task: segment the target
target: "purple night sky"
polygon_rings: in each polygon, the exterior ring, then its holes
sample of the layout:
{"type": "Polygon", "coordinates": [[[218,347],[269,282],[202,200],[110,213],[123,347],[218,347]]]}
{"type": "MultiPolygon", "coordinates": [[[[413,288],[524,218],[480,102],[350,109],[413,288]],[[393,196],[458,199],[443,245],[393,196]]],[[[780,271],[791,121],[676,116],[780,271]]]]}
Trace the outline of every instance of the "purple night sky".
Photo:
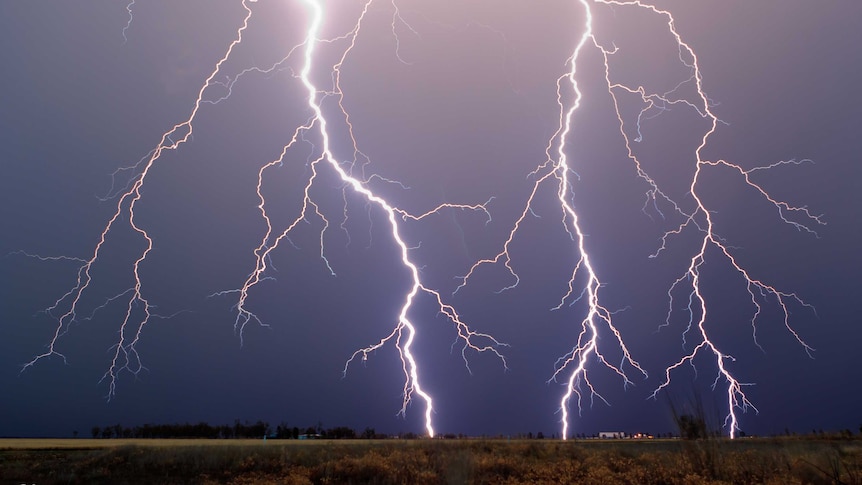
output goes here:
{"type": "MultiPolygon", "coordinates": [[[[188,119],[204,83],[237,35],[247,13],[241,1],[160,1],[63,3],[38,0],[0,4],[0,65],[5,66],[0,97],[0,211],[0,436],[68,436],[96,425],[249,420],[423,433],[425,404],[416,397],[400,417],[404,375],[393,341],[342,371],[351,354],[391,334],[411,281],[385,212],[348,187],[320,158],[322,140],[317,126],[304,132],[282,160],[264,172],[261,192],[276,233],[299,218],[305,189],[316,166],[309,197],[316,205],[266,260],[267,269],[244,303],[259,319],[236,331],[237,302],[266,230],[256,189],[260,167],[277,159],[298,128],[313,117],[300,76],[310,13],[301,0],[247,2],[252,14],[242,39],[204,91],[189,140],[159,157],[145,177],[133,219],[154,241],[138,272],[152,313],[135,348],[145,369],[119,372],[112,398],[107,378],[134,282],[133,265],[148,245],[129,223],[128,202],[104,242],[74,319],[65,321],[56,352],[22,371],[22,366],[46,351],[70,298],[49,313],[44,311],[75,286],[81,261],[32,257],[90,258],[123,193],[139,178],[144,163],[171,127],[188,119]]],[[[497,256],[526,205],[561,119],[556,86],[584,32],[585,16],[581,2],[377,1],[371,4],[340,71],[343,115],[336,94],[320,95],[334,157],[369,189],[396,207],[417,216],[443,204],[486,204],[486,211],[448,208],[418,221],[398,219],[399,229],[425,286],[438,292],[471,328],[510,345],[498,348],[509,368],[490,352],[467,351],[465,365],[456,331],[427,292],[419,295],[409,312],[422,388],[434,397],[433,421],[437,432],[475,434],[560,433],[559,405],[568,374],[549,384],[557,360],[575,346],[588,303],[577,299],[587,275],[579,272],[573,293],[557,311],[580,255],[563,219],[556,181],[541,185],[508,249],[516,281],[503,262],[483,265],[454,293],[475,262],[497,256]]],[[[789,325],[813,350],[810,357],[788,328],[774,297],[762,298],[754,339],[751,318],[756,310],[743,279],[714,246],[707,250],[699,282],[710,312],[706,325],[717,347],[736,358],[726,364],[759,412],[738,413],[741,429],[750,434],[859,428],[862,421],[862,367],[857,362],[862,331],[856,307],[862,245],[860,148],[862,3],[834,0],[823,2],[665,0],[654,4],[673,13],[678,34],[695,52],[712,113],[721,120],[701,154],[706,161],[726,160],[748,170],[782,161],[804,161],[751,172],[751,179],[776,199],[823,217],[824,226],[794,210],[787,217],[818,234],[782,222],[776,208],[729,167],[703,167],[696,188],[722,242],[751,276],[816,308],[789,303],[789,325]]],[[[675,371],[667,391],[649,399],[671,366],[699,343],[695,330],[687,332],[689,290],[676,288],[669,320],[668,291],[688,266],[704,235],[693,224],[662,246],[662,236],[686,221],[663,199],[654,204],[628,153],[608,88],[601,49],[588,42],[577,59],[577,81],[582,98],[564,145],[570,170],[566,199],[576,211],[590,261],[602,283],[599,296],[632,356],[649,375],[624,364],[631,386],[592,357],[587,376],[607,402],[584,395],[582,415],[570,405],[569,435],[610,430],[665,432],[674,430],[668,398],[680,404],[699,396],[719,425],[727,411],[726,381],[717,379],[716,360],[704,354],[675,371]]],[[[593,36],[608,51],[612,81],[684,101],[644,111],[640,96],[615,90],[625,133],[643,168],[683,211],[692,211],[697,148],[710,123],[694,106],[696,90],[663,16],[640,8],[586,1],[593,11],[593,36]]],[[[309,79],[327,90],[365,2],[330,2],[320,38],[309,79]]],[[[607,327],[597,340],[608,362],[618,366],[624,357],[607,327]]],[[[574,98],[564,78],[561,98],[567,107],[574,98]]]]}

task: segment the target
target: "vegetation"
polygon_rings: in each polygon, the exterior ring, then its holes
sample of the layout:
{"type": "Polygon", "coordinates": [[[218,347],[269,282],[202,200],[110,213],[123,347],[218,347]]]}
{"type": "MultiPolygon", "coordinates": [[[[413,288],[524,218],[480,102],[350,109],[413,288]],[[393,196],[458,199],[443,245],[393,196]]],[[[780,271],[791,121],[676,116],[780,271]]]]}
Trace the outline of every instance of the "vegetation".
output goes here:
{"type": "Polygon", "coordinates": [[[527,483],[637,484],[862,484],[862,441],[852,440],[808,438],[739,439],[735,440],[588,440],[584,441],[439,439],[399,440],[313,440],[309,441],[251,440],[64,440],[99,447],[60,448],[56,440],[45,440],[43,447],[13,448],[12,440],[0,441],[0,483],[136,484],[140,483],[261,484],[274,483],[301,484],[348,483],[396,484],[444,484],[449,483],[504,484],[527,483]]]}
{"type": "Polygon", "coordinates": [[[352,439],[361,438],[365,439],[386,438],[371,428],[367,428],[358,434],[353,428],[342,426],[324,429],[321,425],[305,428],[291,427],[284,423],[280,424],[274,429],[267,422],[261,421],[250,423],[237,421],[232,425],[210,425],[204,422],[193,424],[188,423],[166,424],[145,424],[141,426],[125,427],[119,424],[102,427],[95,426],[91,430],[92,439],[167,439],[184,438],[229,439],[269,438],[280,439],[300,439],[311,437],[318,439],[352,439]]]}

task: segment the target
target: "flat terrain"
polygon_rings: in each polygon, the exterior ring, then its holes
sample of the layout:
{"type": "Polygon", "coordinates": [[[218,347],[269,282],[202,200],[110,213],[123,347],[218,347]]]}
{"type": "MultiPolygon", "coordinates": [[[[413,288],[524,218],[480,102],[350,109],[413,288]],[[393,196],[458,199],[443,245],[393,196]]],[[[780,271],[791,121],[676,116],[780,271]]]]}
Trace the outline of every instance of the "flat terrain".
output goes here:
{"type": "Polygon", "coordinates": [[[537,483],[619,484],[862,484],[862,441],[803,438],[763,439],[685,441],[679,440],[594,440],[561,442],[549,440],[308,440],[244,440],[0,439],[0,484],[106,484],[171,483],[232,484],[282,483],[291,484],[342,483],[411,484],[436,484],[459,483],[492,484],[537,483]]]}
{"type": "Polygon", "coordinates": [[[192,447],[225,446],[236,447],[261,445],[261,446],[275,443],[282,444],[322,444],[328,442],[324,440],[270,440],[264,441],[260,439],[73,439],[51,438],[0,438],[0,451],[17,450],[83,449],[94,449],[113,448],[127,446],[154,447],[192,447]]]}

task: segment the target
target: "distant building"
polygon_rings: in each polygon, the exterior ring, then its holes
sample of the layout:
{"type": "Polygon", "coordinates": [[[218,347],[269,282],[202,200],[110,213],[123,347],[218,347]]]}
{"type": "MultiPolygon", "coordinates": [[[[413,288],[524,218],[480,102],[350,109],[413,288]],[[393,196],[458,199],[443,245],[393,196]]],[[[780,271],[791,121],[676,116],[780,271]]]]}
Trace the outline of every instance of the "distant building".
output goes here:
{"type": "Polygon", "coordinates": [[[598,435],[600,439],[622,439],[627,437],[626,433],[624,432],[599,432],[599,435],[598,435]]]}

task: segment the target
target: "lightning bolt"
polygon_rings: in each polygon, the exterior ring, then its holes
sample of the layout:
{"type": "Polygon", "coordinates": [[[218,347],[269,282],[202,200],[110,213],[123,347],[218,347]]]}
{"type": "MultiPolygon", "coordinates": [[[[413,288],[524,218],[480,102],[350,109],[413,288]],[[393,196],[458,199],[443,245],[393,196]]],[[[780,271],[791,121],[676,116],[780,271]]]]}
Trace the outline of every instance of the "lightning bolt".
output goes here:
{"type": "Polygon", "coordinates": [[[529,174],[535,178],[532,190],[519,217],[515,222],[501,251],[492,258],[476,261],[462,278],[456,292],[465,285],[481,266],[503,262],[514,282],[499,291],[508,291],[518,286],[520,279],[511,264],[510,246],[528,214],[532,214],[535,200],[543,185],[549,184],[555,192],[562,214],[561,223],[572,240],[578,258],[567,285],[567,290],[554,310],[559,310],[568,302],[584,300],[587,305],[587,312],[580,320],[576,343],[568,353],[558,359],[549,383],[564,377],[565,390],[560,400],[561,424],[561,437],[566,440],[569,435],[569,406],[574,397],[579,414],[582,410],[583,392],[588,392],[590,398],[598,398],[607,403],[587,376],[589,364],[596,361],[619,376],[626,386],[632,384],[624,367],[629,366],[646,377],[647,373],[631,355],[613,321],[613,312],[601,303],[600,294],[602,285],[585,243],[585,236],[573,201],[572,168],[567,151],[567,139],[573,128],[574,115],[580,106],[583,96],[578,83],[578,61],[585,46],[593,39],[592,10],[585,0],[580,2],[586,14],[584,30],[568,62],[570,70],[557,79],[557,102],[559,109],[558,128],[549,140],[545,150],[547,159],[529,174]],[[600,335],[609,331],[624,358],[619,365],[608,362],[599,346],[600,335]],[[576,281],[583,272],[587,280],[579,288],[576,281]],[[571,88],[571,102],[567,105],[565,87],[571,88]],[[573,299],[577,287],[579,296],[573,299]]]}
{"type": "MultiPolygon", "coordinates": [[[[583,96],[580,81],[584,52],[594,51],[603,62],[605,85],[633,173],[646,187],[643,213],[662,222],[674,221],[661,237],[651,258],[657,259],[684,234],[693,234],[697,242],[687,252],[685,269],[667,289],[668,312],[659,329],[670,327],[676,314],[675,302],[682,293],[687,299],[688,324],[682,334],[684,355],[665,368],[663,381],[649,394],[652,399],[669,386],[673,372],[703,355],[713,359],[717,372],[712,388],[724,385],[727,410],[724,425],[732,439],[739,429],[739,412],[757,409],[744,391],[750,384],[733,375],[727,365],[735,359],[713,340],[713,301],[704,290],[704,265],[726,265],[740,277],[754,309],[747,323],[758,348],[757,326],[765,305],[776,304],[783,316],[783,325],[810,357],[814,351],[789,322],[793,308],[815,309],[800,297],[758,278],[741,261],[736,249],[720,236],[720,228],[703,193],[704,182],[714,170],[730,173],[774,210],[780,220],[801,232],[817,235],[812,226],[825,224],[820,215],[771,195],[758,180],[759,174],[779,167],[803,164],[810,160],[788,160],[752,167],[720,159],[711,161],[703,154],[721,123],[703,87],[703,74],[695,51],[679,34],[672,12],[639,0],[576,0],[584,13],[583,30],[556,81],[557,127],[544,148],[545,158],[527,175],[532,188],[497,254],[476,261],[459,277],[453,295],[478,276],[484,266],[503,264],[512,280],[497,291],[503,292],[517,288],[521,280],[514,266],[511,247],[541,195],[547,191],[554,195],[561,225],[570,239],[575,262],[554,311],[568,311],[577,301],[585,305],[583,313],[572,317],[575,339],[569,351],[555,361],[548,383],[561,382],[563,390],[559,403],[562,439],[568,438],[572,408],[582,415],[584,399],[607,401],[591,379],[594,368],[608,370],[622,381],[624,388],[634,384],[629,374],[649,375],[630,352],[606,302],[602,280],[575,200],[576,173],[570,138],[578,127],[583,96]],[[618,48],[600,40],[593,14],[598,8],[633,9],[662,19],[678,53],[679,62],[690,74],[669,90],[654,92],[645,87],[620,81],[613,67],[618,48]],[[673,197],[642,161],[637,147],[646,137],[643,126],[671,109],[689,110],[707,124],[689,158],[692,168],[687,194],[673,197]],[[633,98],[642,105],[633,122],[621,105],[633,98]],[[621,355],[619,363],[610,361],[611,352],[621,355]]],[[[132,166],[116,170],[106,200],[117,202],[89,257],[22,255],[46,261],[71,261],[78,265],[75,284],[45,311],[57,321],[47,349],[22,366],[23,371],[50,357],[67,358],[59,349],[60,340],[74,322],[88,320],[110,303],[122,301],[126,310],[103,382],[107,382],[109,400],[115,395],[118,377],[124,370],[136,375],[145,368],[136,347],[147,323],[158,316],[144,292],[140,270],[154,246],[153,238],[136,220],[135,210],[148,175],[165,152],[176,150],[192,137],[194,122],[203,104],[215,105],[231,96],[234,85],[245,76],[287,69],[297,55],[302,67],[293,75],[303,87],[309,117],[292,131],[279,156],[259,167],[256,188],[259,211],[266,229],[253,253],[255,266],[240,286],[210,296],[237,295],[234,326],[241,343],[248,324],[268,325],[252,311],[248,298],[260,283],[271,280],[272,255],[304,221],[319,220],[319,259],[333,277],[338,273],[326,254],[327,236],[337,223],[315,200],[313,192],[325,174],[338,176],[344,206],[339,227],[346,232],[348,193],[363,199],[368,210],[384,214],[389,234],[398,249],[398,259],[410,277],[391,331],[350,355],[342,368],[345,376],[354,361],[363,361],[386,344],[396,347],[404,379],[399,415],[405,415],[413,400],[422,401],[426,434],[434,437],[432,396],[424,385],[413,349],[423,327],[413,321],[414,302],[421,296],[429,297],[454,329],[466,370],[470,371],[468,353],[491,353],[507,368],[500,341],[467,325],[441,292],[425,284],[404,228],[447,211],[481,212],[490,223],[489,201],[470,204],[443,203],[414,215],[372,190],[372,180],[400,184],[377,174],[367,175],[371,161],[360,147],[342,90],[341,69],[357,44],[367,14],[375,0],[364,0],[351,30],[329,39],[320,36],[327,13],[321,0],[301,0],[309,19],[303,40],[271,67],[249,67],[230,77],[221,71],[248,27],[256,0],[241,0],[245,14],[236,35],[199,90],[189,116],[163,133],[156,147],[132,166]],[[131,263],[132,286],[112,296],[86,316],[80,316],[82,299],[93,282],[92,270],[100,263],[111,233],[126,223],[145,246],[131,263]],[[273,222],[263,187],[268,171],[287,162],[299,144],[312,146],[298,214],[280,228],[273,222]],[[342,48],[335,64],[325,66],[317,50],[322,43],[342,48]],[[344,158],[337,150],[335,122],[346,127],[340,141],[350,147],[344,158]],[[134,174],[122,188],[116,178],[127,172],[134,174]],[[324,86],[315,80],[328,76],[331,84],[324,86]]],[[[399,31],[420,35],[403,17],[396,1],[391,0],[391,32],[396,60],[409,65],[402,55],[399,31]]],[[[132,20],[133,0],[127,4],[128,21],[122,31],[124,41],[132,20]]]]}
{"type": "MultiPolygon", "coordinates": [[[[248,68],[225,81],[217,80],[222,67],[239,43],[252,15],[251,0],[244,0],[245,17],[236,37],[203,84],[188,118],[163,134],[157,147],[132,166],[119,169],[112,175],[113,183],[105,199],[118,198],[116,210],[105,226],[90,258],[44,257],[27,253],[22,254],[44,260],[69,260],[81,262],[76,284],[47,310],[50,315],[68,301],[68,310],[58,317],[55,332],[46,350],[24,365],[22,372],[48,356],[66,357],[57,350],[58,341],[74,320],[90,320],[95,313],[109,304],[125,298],[127,309],[109,367],[102,379],[108,383],[108,400],[115,396],[118,374],[125,369],[136,375],[144,369],[136,348],[144,328],[151,318],[168,318],[150,312],[153,307],[143,294],[140,269],[153,247],[153,239],[135,220],[135,207],[149,172],[165,151],[174,150],[191,138],[195,119],[202,104],[217,104],[230,96],[235,83],[250,72],[269,73],[282,68],[296,52],[303,52],[303,65],[298,77],[308,94],[307,103],[311,115],[305,124],[297,127],[278,159],[263,165],[258,172],[258,208],[266,225],[266,231],[255,253],[256,266],[240,289],[222,291],[210,296],[238,293],[236,328],[242,343],[243,331],[250,322],[267,325],[246,306],[249,293],[258,283],[272,278],[266,276],[271,254],[301,222],[315,216],[324,223],[319,234],[320,257],[331,274],[336,274],[325,253],[325,236],[331,223],[310,194],[321,170],[332,170],[344,183],[344,191],[351,190],[385,213],[391,229],[391,235],[400,250],[400,260],[411,276],[412,284],[406,293],[394,329],[376,343],[353,352],[345,364],[344,375],[355,359],[367,359],[369,354],[392,340],[397,349],[405,379],[400,414],[404,415],[415,395],[425,404],[425,429],[429,436],[435,435],[432,423],[433,399],[420,383],[419,365],[411,349],[416,339],[417,329],[409,314],[419,293],[428,295],[437,303],[438,309],[454,326],[458,339],[463,343],[461,354],[468,369],[467,351],[491,352],[506,366],[505,357],[497,350],[505,345],[488,334],[474,331],[463,321],[454,307],[446,303],[439,292],[422,283],[418,267],[409,256],[411,249],[402,236],[401,223],[421,220],[448,210],[481,211],[491,220],[486,204],[463,204],[443,203],[421,214],[415,215],[395,206],[369,189],[367,183],[375,179],[396,183],[378,175],[357,178],[352,173],[357,162],[364,157],[361,173],[369,160],[358,148],[349,116],[342,103],[343,97],[340,82],[340,68],[355,45],[363,20],[373,1],[366,1],[353,29],[345,34],[331,39],[319,39],[325,12],[321,4],[312,0],[303,0],[310,18],[307,34],[301,44],[293,47],[283,59],[268,68],[248,68]],[[97,263],[108,236],[124,216],[130,226],[145,241],[145,248],[132,263],[134,285],[98,306],[89,317],[78,318],[78,307],[92,280],[91,270],[97,263]],[[314,130],[322,143],[317,157],[309,163],[310,175],[306,182],[301,208],[297,217],[279,233],[275,230],[266,208],[266,200],[262,188],[266,170],[282,163],[289,150],[314,130]],[[353,162],[339,163],[332,151],[328,126],[320,99],[337,96],[337,107],[349,129],[353,149],[353,162]],[[331,69],[333,84],[331,89],[322,92],[311,79],[317,44],[346,41],[347,45],[340,59],[331,69]],[[124,188],[116,188],[116,177],[126,171],[138,172],[124,188]],[[227,93],[217,98],[204,98],[209,86],[221,86],[227,93]]],[[[393,34],[398,21],[412,30],[401,17],[396,7],[393,17],[393,34]]],[[[131,17],[132,2],[127,7],[131,17]]]]}
{"type": "MultiPolygon", "coordinates": [[[[305,194],[300,214],[272,243],[267,244],[273,229],[264,209],[265,200],[261,190],[263,171],[277,162],[265,165],[259,173],[258,193],[261,212],[267,223],[268,230],[257,252],[257,267],[240,291],[241,295],[238,306],[240,331],[251,320],[260,320],[246,308],[245,303],[249,290],[258,283],[266,268],[267,257],[307,214],[310,207],[324,223],[320,234],[321,258],[331,273],[335,274],[324,253],[324,235],[330,223],[308,193],[317,178],[320,162],[332,169],[348,187],[384,212],[390,225],[391,235],[400,250],[401,262],[411,275],[412,284],[403,301],[395,328],[375,344],[357,350],[345,363],[344,372],[345,376],[351,362],[358,358],[365,361],[370,353],[393,340],[399,354],[405,379],[400,414],[404,414],[414,395],[419,397],[425,404],[425,428],[428,435],[435,436],[432,422],[433,398],[420,384],[419,366],[411,350],[417,334],[416,326],[408,315],[419,292],[430,295],[436,302],[439,311],[455,326],[458,338],[463,342],[462,355],[467,366],[467,350],[494,353],[506,365],[505,358],[498,350],[503,344],[490,335],[473,331],[461,318],[454,307],[444,302],[441,293],[422,284],[418,267],[410,258],[410,248],[403,238],[399,221],[418,220],[437,214],[444,209],[481,210],[490,217],[484,204],[470,205],[444,203],[420,215],[413,215],[392,205],[367,187],[367,181],[354,176],[347,170],[354,166],[349,164],[347,169],[338,162],[332,151],[329,131],[320,101],[321,90],[311,80],[316,48],[324,14],[323,6],[315,0],[302,0],[309,12],[310,22],[304,42],[304,63],[299,76],[308,93],[307,104],[313,115],[309,122],[297,129],[282,155],[296,142],[299,134],[316,127],[322,143],[320,156],[311,163],[311,174],[305,187],[305,194]]],[[[364,17],[373,1],[367,1],[352,30],[338,39],[349,39],[348,45],[337,64],[332,69],[334,85],[329,95],[337,95],[339,111],[347,123],[355,157],[359,153],[347,111],[342,104],[343,94],[340,84],[340,69],[356,42],[364,17]]],[[[396,9],[396,18],[401,18],[396,9]]]]}
{"type": "Polygon", "coordinates": [[[122,35],[124,40],[124,44],[128,41],[127,32],[131,25],[133,21],[133,12],[132,8],[135,4],[135,0],[131,0],[125,7],[128,15],[128,19],[126,24],[122,30],[122,35]]]}
{"type": "Polygon", "coordinates": [[[783,325],[810,357],[813,350],[790,324],[790,305],[795,304],[813,311],[813,307],[794,293],[784,291],[753,276],[734,255],[733,248],[719,235],[712,212],[704,200],[701,189],[707,168],[723,168],[739,176],[743,185],[752,190],[775,209],[780,220],[801,231],[816,235],[810,224],[825,225],[821,217],[802,206],[796,206],[774,197],[751,177],[754,173],[786,165],[796,165],[809,161],[782,161],[746,169],[742,165],[724,160],[707,160],[703,153],[721,121],[712,110],[712,104],[703,87],[703,76],[695,50],[683,40],[677,29],[671,12],[638,0],[596,0],[595,3],[615,7],[636,8],[663,18],[678,50],[680,62],[689,69],[690,76],[666,93],[650,93],[642,86],[632,87],[612,80],[610,60],[617,50],[601,45],[594,36],[590,39],[603,55],[608,92],[613,101],[622,138],[637,174],[649,187],[644,209],[651,205],[664,218],[658,204],[669,205],[674,214],[682,218],[682,222],[662,235],[660,248],[650,257],[656,258],[666,248],[670,238],[688,232],[700,233],[699,242],[691,255],[684,273],[675,280],[668,290],[669,309],[665,323],[660,327],[669,326],[674,306],[674,292],[687,287],[689,323],[683,334],[683,344],[688,333],[694,331],[699,340],[693,349],[664,370],[665,379],[651,394],[652,399],[670,384],[672,372],[685,364],[694,365],[694,358],[702,352],[713,357],[718,372],[711,388],[724,381],[727,413],[723,424],[732,439],[740,429],[738,411],[757,410],[743,390],[752,383],[742,382],[729,371],[727,363],[736,359],[722,351],[710,336],[709,326],[713,324],[708,311],[708,299],[703,290],[701,271],[707,260],[725,263],[741,277],[754,308],[750,321],[754,342],[760,348],[756,332],[758,318],[765,302],[772,299],[783,314],[783,325]],[[648,120],[652,109],[666,110],[676,105],[690,108],[709,124],[693,153],[694,169],[688,192],[690,201],[684,206],[670,198],[646,171],[635,153],[632,144],[642,141],[641,123],[648,120]],[[639,96],[644,106],[636,120],[637,137],[632,141],[627,133],[618,93],[626,93],[639,96]],[[683,97],[679,92],[684,87],[694,88],[693,100],[683,97]]]}
{"type": "MultiPolygon", "coordinates": [[[[112,230],[125,218],[129,226],[144,242],[145,248],[134,261],[132,265],[133,287],[109,300],[125,299],[126,312],[120,325],[118,342],[114,345],[110,364],[102,379],[108,386],[107,400],[115,396],[118,374],[125,369],[137,376],[144,368],[136,347],[144,328],[152,316],[150,303],[144,295],[140,269],[153,247],[153,240],[145,229],[135,222],[135,206],[142,196],[141,190],[150,171],[165,152],[175,150],[192,137],[193,124],[203,100],[204,93],[234,49],[241,41],[252,13],[245,0],[242,4],[246,14],[224,56],[219,60],[199,91],[190,114],[187,119],[175,125],[161,136],[160,141],[147,158],[141,160],[135,166],[141,166],[140,171],[125,190],[118,193],[116,208],[100,235],[92,253],[77,270],[76,284],[48,308],[47,312],[53,316],[61,307],[68,307],[57,319],[56,328],[45,352],[37,355],[22,367],[21,373],[43,359],[53,356],[61,357],[66,363],[66,356],[57,350],[59,339],[78,318],[78,313],[82,298],[92,281],[92,270],[100,260],[100,255],[112,230]]],[[[131,14],[131,2],[127,8],[131,14]]]]}
{"type": "Polygon", "coordinates": [[[748,384],[740,382],[725,366],[733,357],[721,351],[710,337],[707,327],[707,299],[702,291],[701,270],[710,248],[718,249],[719,254],[743,279],[755,310],[750,321],[757,346],[756,325],[765,298],[773,297],[783,313],[785,327],[810,356],[813,350],[790,324],[790,303],[813,309],[796,294],[786,292],[753,277],[733,255],[732,248],[718,234],[711,213],[699,191],[706,167],[727,168],[737,173],[747,187],[754,190],[776,209],[781,220],[801,231],[817,234],[806,223],[797,221],[794,216],[822,225],[821,217],[804,208],[775,198],[751,177],[754,173],[785,165],[803,163],[791,160],[747,169],[726,160],[709,161],[702,154],[710,138],[721,122],[711,109],[711,103],[703,88],[701,71],[695,51],[680,37],[671,12],[637,0],[578,0],[586,15],[583,31],[568,62],[570,70],[557,79],[558,128],[546,147],[547,160],[529,174],[536,179],[525,205],[503,244],[502,250],[493,257],[476,261],[461,279],[456,292],[465,286],[483,265],[504,264],[513,281],[498,291],[502,292],[516,288],[521,280],[512,265],[510,246],[528,215],[534,214],[533,205],[543,184],[550,183],[556,193],[564,227],[571,238],[578,258],[565,292],[554,311],[581,300],[587,304],[585,315],[577,323],[578,333],[573,349],[557,360],[549,383],[563,377],[565,384],[559,407],[561,415],[561,435],[564,440],[569,436],[569,409],[574,398],[580,415],[584,393],[607,402],[588,378],[591,363],[596,362],[618,375],[626,386],[632,384],[625,367],[630,367],[647,378],[647,373],[631,355],[612,319],[613,312],[601,303],[601,282],[593,265],[574,203],[574,189],[570,176],[573,172],[567,151],[567,141],[583,96],[578,84],[578,62],[586,48],[596,48],[602,57],[608,94],[613,102],[620,133],[637,176],[648,185],[643,212],[652,207],[664,219],[669,215],[681,216],[682,222],[662,236],[660,248],[650,257],[656,258],[666,247],[670,238],[686,231],[700,232],[700,244],[691,256],[685,272],[668,289],[670,311],[662,327],[670,325],[674,292],[687,284],[689,289],[688,313],[692,316],[682,339],[695,327],[700,338],[695,348],[665,370],[665,379],[649,396],[655,398],[660,391],[670,385],[672,370],[692,361],[701,352],[712,353],[719,373],[713,384],[714,389],[723,379],[726,384],[727,410],[725,425],[732,439],[739,429],[737,410],[756,409],[742,390],[748,384]],[[593,11],[597,5],[639,9],[665,17],[668,31],[676,42],[680,62],[689,69],[691,76],[664,93],[650,93],[642,86],[631,87],[613,80],[611,59],[618,49],[600,43],[594,32],[593,11]],[[695,169],[689,187],[691,203],[685,206],[671,198],[649,174],[635,152],[634,144],[643,140],[641,124],[676,106],[691,108],[709,123],[693,155],[695,169]],[[636,138],[630,138],[620,106],[620,92],[639,96],[643,106],[636,119],[636,138]],[[620,364],[609,363],[599,347],[601,335],[607,332],[612,336],[610,340],[623,355],[620,364]],[[693,99],[687,99],[679,93],[693,84],[696,94],[693,99]],[[671,214],[665,214],[660,206],[668,206],[671,214]],[[582,272],[586,281],[577,278],[582,272]]]}

